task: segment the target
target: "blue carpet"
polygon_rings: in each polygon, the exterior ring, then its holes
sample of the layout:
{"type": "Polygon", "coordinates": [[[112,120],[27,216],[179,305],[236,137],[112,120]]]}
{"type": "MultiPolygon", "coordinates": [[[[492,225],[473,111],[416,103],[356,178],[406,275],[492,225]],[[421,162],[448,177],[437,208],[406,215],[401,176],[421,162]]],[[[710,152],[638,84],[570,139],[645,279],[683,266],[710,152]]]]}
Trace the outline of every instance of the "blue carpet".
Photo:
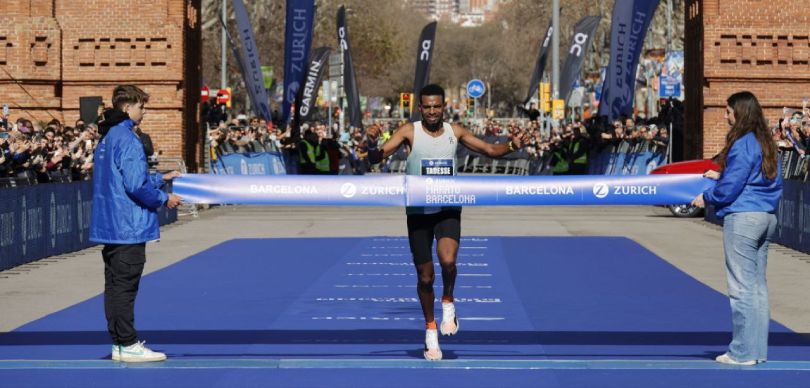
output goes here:
{"type": "MultiPolygon", "coordinates": [[[[469,237],[462,240],[456,294],[461,330],[457,336],[440,338],[446,360],[493,363],[527,360],[636,360],[629,369],[562,369],[474,370],[440,369],[413,362],[420,359],[423,323],[415,292],[415,278],[406,239],[395,237],[368,238],[246,239],[226,242],[143,278],[136,310],[139,337],[187,367],[120,368],[110,361],[104,369],[55,368],[34,370],[8,366],[3,360],[102,360],[110,356],[100,295],[0,336],[0,386],[106,386],[113,380],[120,387],[155,381],[167,386],[248,386],[252,385],[323,386],[404,386],[429,381],[454,386],[528,385],[533,386],[721,386],[734,382],[738,386],[788,385],[808,382],[810,375],[809,341],[772,321],[769,360],[799,363],[798,370],[673,368],[650,365],[644,361],[703,361],[715,368],[710,359],[725,350],[730,338],[730,314],[727,297],[700,283],[627,238],[596,237],[469,237]],[[250,359],[304,359],[362,361],[374,365],[400,359],[403,364],[374,370],[353,367],[239,368],[250,359]],[[204,367],[212,360],[236,360],[233,365],[216,368],[204,367]]],[[[722,257],[707,265],[722,266],[722,257]]],[[[437,270],[437,292],[442,282],[437,270]]]]}

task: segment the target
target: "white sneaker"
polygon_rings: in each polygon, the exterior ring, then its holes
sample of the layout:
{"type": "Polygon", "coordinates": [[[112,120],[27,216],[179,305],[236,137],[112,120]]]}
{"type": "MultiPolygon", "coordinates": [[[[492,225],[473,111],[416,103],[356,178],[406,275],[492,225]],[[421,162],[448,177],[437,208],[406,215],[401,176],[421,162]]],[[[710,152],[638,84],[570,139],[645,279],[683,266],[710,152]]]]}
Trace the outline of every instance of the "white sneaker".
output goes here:
{"type": "Polygon", "coordinates": [[[458,319],[455,312],[455,308],[453,303],[442,303],[442,320],[440,328],[441,334],[445,336],[451,336],[457,334],[459,328],[459,324],[458,319]]]}
{"type": "Polygon", "coordinates": [[[120,361],[120,346],[118,345],[112,345],[111,355],[111,359],[114,361],[120,361]]]}
{"type": "Polygon", "coordinates": [[[750,366],[754,365],[758,363],[756,360],[744,361],[737,361],[730,357],[728,353],[724,353],[723,355],[717,356],[715,360],[720,363],[731,365],[750,366]]]}
{"type": "Polygon", "coordinates": [[[424,358],[429,361],[437,361],[442,359],[442,353],[439,347],[437,330],[433,329],[427,329],[426,331],[424,355],[424,358]]]}
{"type": "Polygon", "coordinates": [[[166,355],[163,353],[155,352],[150,349],[145,347],[145,342],[141,341],[129,346],[120,346],[120,361],[127,362],[153,362],[166,360],[166,355]]]}

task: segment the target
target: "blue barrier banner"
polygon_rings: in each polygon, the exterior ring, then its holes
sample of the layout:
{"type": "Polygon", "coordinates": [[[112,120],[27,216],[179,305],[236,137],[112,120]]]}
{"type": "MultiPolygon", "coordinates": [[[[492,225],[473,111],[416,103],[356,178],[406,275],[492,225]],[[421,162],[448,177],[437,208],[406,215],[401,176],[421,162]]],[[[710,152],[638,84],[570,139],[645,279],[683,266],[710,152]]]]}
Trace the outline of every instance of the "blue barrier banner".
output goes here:
{"type": "MultiPolygon", "coordinates": [[[[88,237],[92,204],[92,180],[68,183],[51,183],[0,189],[0,271],[42,258],[80,250],[95,245],[88,241],[88,237]]],[[[177,220],[177,210],[169,210],[164,207],[159,210],[159,219],[162,226],[177,220]]]]}
{"type": "Polygon", "coordinates": [[[220,156],[216,162],[212,162],[212,169],[215,174],[238,175],[284,175],[286,172],[281,154],[276,153],[262,152],[264,153],[231,154],[220,156]]]}
{"type": "Polygon", "coordinates": [[[701,192],[715,183],[698,175],[658,175],[631,177],[585,176],[547,176],[525,177],[470,176],[448,177],[396,176],[227,176],[186,174],[174,181],[174,192],[190,203],[294,205],[393,206],[472,206],[555,205],[661,205],[689,203],[701,192]]]}
{"type": "Polygon", "coordinates": [[[289,175],[267,176],[240,176],[193,174],[186,174],[174,180],[174,193],[182,197],[185,203],[222,204],[304,205],[395,206],[403,206],[405,195],[405,176],[293,176],[289,175]]]}

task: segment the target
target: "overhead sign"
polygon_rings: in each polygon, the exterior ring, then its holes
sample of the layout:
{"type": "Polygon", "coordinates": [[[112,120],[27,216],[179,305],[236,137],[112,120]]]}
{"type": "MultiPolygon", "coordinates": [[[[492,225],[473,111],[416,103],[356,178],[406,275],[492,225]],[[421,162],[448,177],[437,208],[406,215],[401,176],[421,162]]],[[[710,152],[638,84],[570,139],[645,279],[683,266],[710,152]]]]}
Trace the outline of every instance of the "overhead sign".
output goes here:
{"type": "Polygon", "coordinates": [[[484,82],[478,79],[472,79],[467,84],[467,93],[469,97],[475,98],[479,98],[486,93],[486,86],[484,82]]]}

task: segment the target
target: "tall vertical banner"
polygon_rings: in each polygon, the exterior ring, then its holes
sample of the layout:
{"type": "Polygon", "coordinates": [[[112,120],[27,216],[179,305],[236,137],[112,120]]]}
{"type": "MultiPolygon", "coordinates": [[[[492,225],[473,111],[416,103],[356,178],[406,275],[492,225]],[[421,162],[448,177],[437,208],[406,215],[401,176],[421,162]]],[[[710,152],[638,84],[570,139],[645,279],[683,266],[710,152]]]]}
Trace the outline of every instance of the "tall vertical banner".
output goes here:
{"type": "Polygon", "coordinates": [[[560,86],[559,97],[567,102],[573,86],[579,77],[584,59],[590,47],[595,32],[602,17],[596,16],[587,16],[582,19],[575,25],[574,32],[569,50],[568,55],[564,64],[560,79],[560,86]]]}
{"type": "Polygon", "coordinates": [[[550,45],[554,31],[553,28],[553,24],[549,23],[548,29],[539,51],[530,83],[528,92],[526,97],[524,100],[523,105],[527,104],[537,92],[542,75],[544,71],[547,58],[548,49],[550,45]]]}
{"type": "Polygon", "coordinates": [[[646,33],[660,0],[616,0],[613,11],[610,46],[611,50],[610,61],[607,71],[599,107],[599,116],[608,116],[610,120],[632,113],[635,90],[634,90],[637,66],[646,33]]]}
{"type": "Polygon", "coordinates": [[[305,77],[308,55],[311,47],[313,23],[315,10],[315,0],[286,0],[286,7],[284,82],[284,90],[281,113],[283,122],[287,123],[290,118],[290,111],[305,77]]]}
{"type": "Polygon", "coordinates": [[[327,47],[318,47],[311,53],[304,84],[299,90],[295,103],[296,108],[295,113],[295,121],[298,125],[293,126],[296,128],[301,124],[309,120],[312,114],[316,102],[318,89],[320,88],[325,69],[328,67],[328,61],[331,49],[327,47]]]}
{"type": "MultiPolygon", "coordinates": [[[[413,95],[419,100],[419,94],[421,90],[429,81],[431,60],[433,48],[435,44],[435,37],[437,22],[433,21],[424,27],[420,35],[417,50],[414,85],[413,88],[413,95]]],[[[421,120],[421,115],[418,109],[411,113],[410,121],[413,122],[421,120]]],[[[421,102],[417,100],[417,103],[421,102]]]]}
{"type": "Polygon", "coordinates": [[[271,115],[269,105],[269,101],[263,81],[263,75],[258,50],[249,18],[246,9],[242,0],[233,0],[232,4],[234,8],[241,44],[242,58],[241,64],[246,86],[250,95],[252,105],[257,116],[269,121],[271,120],[271,115]]]}
{"type": "Polygon", "coordinates": [[[243,62],[238,46],[233,39],[230,33],[224,20],[220,19],[220,22],[224,32],[225,32],[227,40],[231,49],[231,55],[235,58],[245,85],[247,85],[247,71],[243,62]]]}
{"type": "Polygon", "coordinates": [[[348,119],[351,126],[358,128],[362,128],[362,115],[359,96],[354,68],[352,59],[346,20],[345,7],[341,6],[338,11],[337,16],[337,31],[339,47],[342,49],[344,66],[343,73],[344,81],[344,85],[347,101],[348,119]]]}

